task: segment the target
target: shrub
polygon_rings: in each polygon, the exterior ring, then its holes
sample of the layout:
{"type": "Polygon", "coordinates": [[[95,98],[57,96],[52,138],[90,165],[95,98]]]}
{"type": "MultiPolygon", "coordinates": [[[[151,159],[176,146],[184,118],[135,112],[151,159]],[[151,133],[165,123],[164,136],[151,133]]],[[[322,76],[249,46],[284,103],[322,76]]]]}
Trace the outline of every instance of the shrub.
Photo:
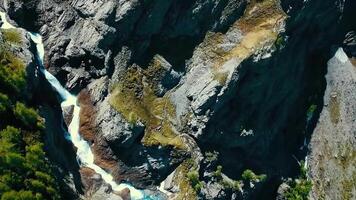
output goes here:
{"type": "Polygon", "coordinates": [[[7,171],[9,172],[5,172],[0,178],[1,182],[7,186],[7,187],[16,188],[22,184],[23,180],[21,176],[20,176],[16,173],[9,171],[11,172],[7,171]]]}
{"type": "Polygon", "coordinates": [[[10,152],[5,155],[5,162],[6,166],[10,169],[15,169],[19,170],[24,169],[25,160],[23,156],[21,154],[17,153],[14,153],[10,152]]]}
{"type": "Polygon", "coordinates": [[[26,73],[25,71],[25,67],[23,61],[14,56],[12,53],[0,49],[0,62],[1,60],[0,67],[0,88],[2,88],[8,92],[10,93],[17,94],[24,88],[26,82],[25,77],[26,73]]]}
{"type": "Polygon", "coordinates": [[[221,178],[222,174],[222,166],[220,165],[218,166],[217,167],[217,168],[215,172],[213,174],[214,177],[221,178]]]}
{"type": "Polygon", "coordinates": [[[199,179],[199,175],[198,171],[191,171],[187,173],[187,176],[192,186],[196,192],[199,192],[201,190],[202,186],[203,186],[201,181],[199,179]]]}
{"type": "Polygon", "coordinates": [[[231,181],[223,180],[220,182],[222,186],[226,189],[229,189],[235,191],[239,191],[241,189],[241,185],[240,181],[231,181]]]}
{"type": "Polygon", "coordinates": [[[37,144],[27,146],[26,149],[26,157],[27,163],[32,170],[34,171],[39,170],[43,171],[46,170],[46,165],[44,161],[45,157],[45,154],[42,148],[42,144],[41,143],[37,143],[37,144]]]}
{"type": "Polygon", "coordinates": [[[22,42],[22,38],[20,33],[15,29],[3,29],[5,30],[1,30],[1,31],[6,42],[8,42],[12,44],[21,44],[22,42]]]}
{"type": "Polygon", "coordinates": [[[26,180],[26,182],[28,182],[29,187],[33,192],[46,193],[47,189],[46,190],[46,185],[42,182],[38,180],[30,179],[31,180],[26,180]]]}
{"type": "Polygon", "coordinates": [[[30,108],[28,108],[22,103],[17,102],[15,107],[14,110],[14,115],[15,115],[17,119],[21,120],[24,125],[30,128],[39,126],[37,124],[37,123],[40,119],[39,115],[37,113],[34,109],[30,108]]]}
{"type": "Polygon", "coordinates": [[[45,183],[54,183],[54,179],[48,174],[40,171],[36,171],[35,174],[36,177],[40,180],[45,183]]]}
{"type": "Polygon", "coordinates": [[[10,102],[8,96],[4,94],[0,93],[0,113],[2,113],[6,111],[9,107],[10,106],[10,102]]]}
{"type": "Polygon", "coordinates": [[[312,182],[308,180],[304,179],[299,179],[293,182],[293,183],[286,193],[286,196],[287,200],[308,200],[308,196],[310,191],[311,191],[312,186],[312,182]]]}
{"type": "MultiPolygon", "coordinates": [[[[0,140],[0,152],[2,161],[5,162],[4,155],[8,152],[12,152],[16,151],[16,148],[14,144],[9,142],[9,141],[4,140],[0,140]]],[[[0,165],[0,169],[2,166],[3,165],[0,165]]]]}
{"type": "Polygon", "coordinates": [[[0,136],[2,140],[5,140],[9,142],[14,144],[19,143],[22,139],[21,132],[20,130],[16,128],[11,126],[7,126],[4,130],[0,131],[0,136]]]}
{"type": "Polygon", "coordinates": [[[246,181],[263,181],[268,177],[264,174],[258,175],[256,175],[252,170],[248,169],[244,171],[242,175],[242,179],[246,181]]]}
{"type": "Polygon", "coordinates": [[[13,191],[6,192],[2,195],[1,200],[40,200],[30,191],[25,191],[23,190],[19,191],[15,191],[11,190],[13,191]]]}
{"type": "Polygon", "coordinates": [[[311,181],[307,179],[307,170],[304,166],[305,162],[303,161],[301,162],[300,163],[300,174],[298,179],[294,180],[287,191],[285,196],[287,200],[307,200],[310,192],[312,188],[312,183],[311,181]]]}
{"type": "Polygon", "coordinates": [[[4,42],[0,41],[0,123],[1,127],[0,134],[0,200],[23,200],[60,199],[57,186],[44,152],[43,147],[41,134],[44,127],[44,122],[35,109],[27,107],[25,101],[24,90],[26,86],[26,71],[24,62],[12,53],[12,49],[21,42],[21,35],[17,34],[16,30],[4,30],[3,37],[6,41],[4,42]]]}

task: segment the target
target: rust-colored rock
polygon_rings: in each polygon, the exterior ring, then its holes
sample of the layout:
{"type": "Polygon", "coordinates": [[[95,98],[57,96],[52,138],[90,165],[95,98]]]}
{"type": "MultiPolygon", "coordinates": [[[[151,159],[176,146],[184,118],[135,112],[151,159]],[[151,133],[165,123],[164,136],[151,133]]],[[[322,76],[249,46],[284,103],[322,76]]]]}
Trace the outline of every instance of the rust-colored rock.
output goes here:
{"type": "MultiPolygon", "coordinates": [[[[119,174],[119,170],[116,157],[109,146],[108,146],[107,142],[100,137],[96,137],[97,130],[95,124],[96,110],[91,99],[90,94],[87,90],[83,90],[78,96],[78,101],[80,104],[81,109],[80,114],[80,129],[79,131],[82,137],[92,145],[92,149],[95,159],[94,163],[107,171],[115,177],[115,174],[119,174]]],[[[117,179],[117,177],[116,180],[121,181],[117,179]]]]}
{"type": "Polygon", "coordinates": [[[116,192],[114,193],[122,197],[123,199],[124,200],[131,200],[130,191],[128,188],[126,188],[124,189],[119,192],[116,192]]]}
{"type": "Polygon", "coordinates": [[[80,130],[79,130],[82,137],[87,141],[91,143],[94,143],[95,137],[95,128],[93,125],[95,114],[95,110],[92,104],[89,93],[86,91],[88,90],[84,90],[78,94],[78,101],[80,105],[81,108],[80,113],[80,130]]]}

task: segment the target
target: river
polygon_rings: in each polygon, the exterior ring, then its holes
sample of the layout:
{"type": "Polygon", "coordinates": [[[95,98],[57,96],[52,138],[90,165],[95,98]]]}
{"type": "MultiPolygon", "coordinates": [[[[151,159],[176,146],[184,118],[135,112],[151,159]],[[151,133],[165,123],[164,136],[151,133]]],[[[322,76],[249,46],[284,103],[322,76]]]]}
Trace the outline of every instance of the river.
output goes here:
{"type": "MultiPolygon", "coordinates": [[[[40,34],[28,32],[30,36],[32,41],[36,44],[37,52],[37,57],[39,64],[38,68],[43,74],[47,80],[60,96],[62,99],[61,105],[62,109],[66,107],[73,106],[74,108],[73,117],[69,126],[68,129],[70,137],[65,137],[70,140],[77,149],[77,158],[79,161],[80,166],[89,168],[93,169],[96,173],[100,174],[102,178],[106,183],[110,184],[114,191],[120,191],[126,188],[130,189],[131,200],[146,200],[159,199],[159,198],[150,196],[145,194],[144,190],[139,190],[130,185],[125,183],[117,184],[113,179],[112,175],[107,172],[103,169],[94,163],[94,155],[91,150],[89,143],[84,140],[80,135],[79,131],[80,113],[80,107],[77,101],[77,97],[64,88],[56,78],[44,68],[43,61],[45,51],[44,50],[44,46],[42,42],[42,38],[40,34]]],[[[1,27],[3,29],[9,29],[16,28],[7,21],[5,12],[0,12],[0,15],[3,23],[1,27]]]]}

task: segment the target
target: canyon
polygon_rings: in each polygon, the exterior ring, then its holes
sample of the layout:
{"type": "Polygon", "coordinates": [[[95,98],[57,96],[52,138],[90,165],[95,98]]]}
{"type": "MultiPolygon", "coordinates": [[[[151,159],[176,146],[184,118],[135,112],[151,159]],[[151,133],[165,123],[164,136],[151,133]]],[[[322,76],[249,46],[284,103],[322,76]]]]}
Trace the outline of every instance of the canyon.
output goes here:
{"type": "Polygon", "coordinates": [[[315,0],[306,1],[280,0],[161,0],[150,1],[128,0],[28,0],[1,0],[2,29],[17,28],[26,42],[29,53],[26,57],[29,93],[45,120],[45,148],[60,186],[63,199],[281,199],[289,199],[293,186],[304,181],[312,182],[309,199],[355,199],[356,71],[356,26],[354,10],[356,6],[355,1],[315,0]],[[305,178],[299,171],[306,171],[305,178]]]}

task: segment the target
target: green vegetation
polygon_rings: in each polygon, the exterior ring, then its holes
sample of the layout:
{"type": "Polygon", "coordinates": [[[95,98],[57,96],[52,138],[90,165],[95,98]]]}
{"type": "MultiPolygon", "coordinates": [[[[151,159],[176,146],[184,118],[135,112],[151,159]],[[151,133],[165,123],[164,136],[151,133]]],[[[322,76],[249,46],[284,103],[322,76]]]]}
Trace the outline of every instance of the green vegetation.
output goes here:
{"type": "Polygon", "coordinates": [[[193,171],[188,172],[187,176],[190,181],[191,184],[195,191],[198,192],[200,191],[203,185],[203,184],[199,179],[199,172],[195,170],[193,171]]]}
{"type": "Polygon", "coordinates": [[[110,100],[110,104],[123,115],[128,122],[134,124],[140,121],[146,126],[145,130],[145,134],[142,140],[142,143],[148,146],[160,145],[165,146],[172,146],[178,149],[186,149],[181,137],[177,135],[171,122],[175,120],[176,114],[175,108],[170,101],[168,96],[161,97],[155,96],[154,87],[156,80],[153,79],[155,72],[159,74],[161,70],[157,63],[150,66],[144,70],[138,67],[131,67],[123,78],[114,88],[110,100]]]}
{"type": "Polygon", "coordinates": [[[24,63],[11,52],[11,45],[20,43],[21,36],[13,29],[8,31],[1,31],[6,42],[0,44],[0,200],[25,200],[60,199],[58,191],[58,187],[51,173],[51,169],[43,150],[42,135],[42,131],[44,127],[43,119],[38,114],[36,110],[28,106],[24,93],[26,89],[26,76],[24,63]]]}
{"type": "Polygon", "coordinates": [[[205,157],[206,161],[210,162],[217,161],[218,157],[218,152],[214,151],[215,152],[207,152],[205,153],[205,157]]]}
{"type": "Polygon", "coordinates": [[[242,179],[246,181],[253,181],[255,182],[262,181],[266,180],[267,176],[265,174],[257,175],[252,171],[252,170],[248,169],[244,171],[242,175],[242,179]]]}
{"type": "Polygon", "coordinates": [[[299,178],[295,180],[291,183],[289,184],[290,186],[285,195],[285,196],[287,199],[288,200],[307,200],[310,192],[312,188],[312,183],[311,181],[307,179],[307,170],[304,166],[304,162],[301,162],[300,165],[300,174],[299,178]]]}
{"type": "Polygon", "coordinates": [[[228,189],[234,191],[241,191],[243,184],[244,186],[243,181],[252,182],[250,181],[257,182],[264,182],[267,177],[267,176],[263,174],[261,175],[257,175],[251,170],[245,170],[242,175],[242,180],[233,180],[227,177],[223,176],[222,171],[222,166],[220,165],[218,165],[216,169],[213,173],[212,176],[216,178],[219,183],[226,189],[228,189]]]}
{"type": "Polygon", "coordinates": [[[222,179],[221,184],[225,189],[229,189],[233,191],[240,191],[242,186],[241,185],[241,181],[237,180],[238,181],[233,180],[229,181],[227,180],[223,180],[222,179]]]}
{"type": "Polygon", "coordinates": [[[297,180],[296,179],[288,190],[285,196],[286,196],[287,200],[307,200],[308,198],[309,192],[311,191],[312,185],[311,181],[304,179],[298,180],[300,179],[297,180]]]}
{"type": "Polygon", "coordinates": [[[222,174],[222,166],[220,165],[218,165],[216,170],[217,171],[213,172],[213,176],[219,178],[221,178],[222,174]]]}
{"type": "Polygon", "coordinates": [[[20,59],[16,58],[13,54],[3,49],[1,50],[0,51],[0,83],[2,88],[1,89],[6,92],[11,94],[18,93],[19,93],[21,89],[25,86],[26,81],[25,80],[25,69],[24,64],[20,59]]]}
{"type": "Polygon", "coordinates": [[[1,30],[1,32],[4,38],[4,40],[10,43],[14,44],[18,44],[18,45],[22,44],[22,38],[18,31],[15,29],[3,29],[5,30],[1,30]]]}
{"type": "Polygon", "coordinates": [[[317,108],[317,105],[313,104],[311,105],[310,105],[307,111],[307,121],[310,121],[312,118],[317,108]]]}
{"type": "MultiPolygon", "coordinates": [[[[176,198],[174,199],[194,200],[198,199],[197,198],[197,192],[199,192],[195,189],[200,189],[201,183],[199,187],[198,185],[197,188],[193,188],[191,179],[197,174],[192,173],[190,178],[188,177],[188,173],[192,171],[196,170],[196,167],[193,159],[186,159],[176,170],[176,172],[174,176],[174,181],[179,187],[179,192],[176,198]]],[[[194,180],[199,180],[198,178],[194,180]]]]}

